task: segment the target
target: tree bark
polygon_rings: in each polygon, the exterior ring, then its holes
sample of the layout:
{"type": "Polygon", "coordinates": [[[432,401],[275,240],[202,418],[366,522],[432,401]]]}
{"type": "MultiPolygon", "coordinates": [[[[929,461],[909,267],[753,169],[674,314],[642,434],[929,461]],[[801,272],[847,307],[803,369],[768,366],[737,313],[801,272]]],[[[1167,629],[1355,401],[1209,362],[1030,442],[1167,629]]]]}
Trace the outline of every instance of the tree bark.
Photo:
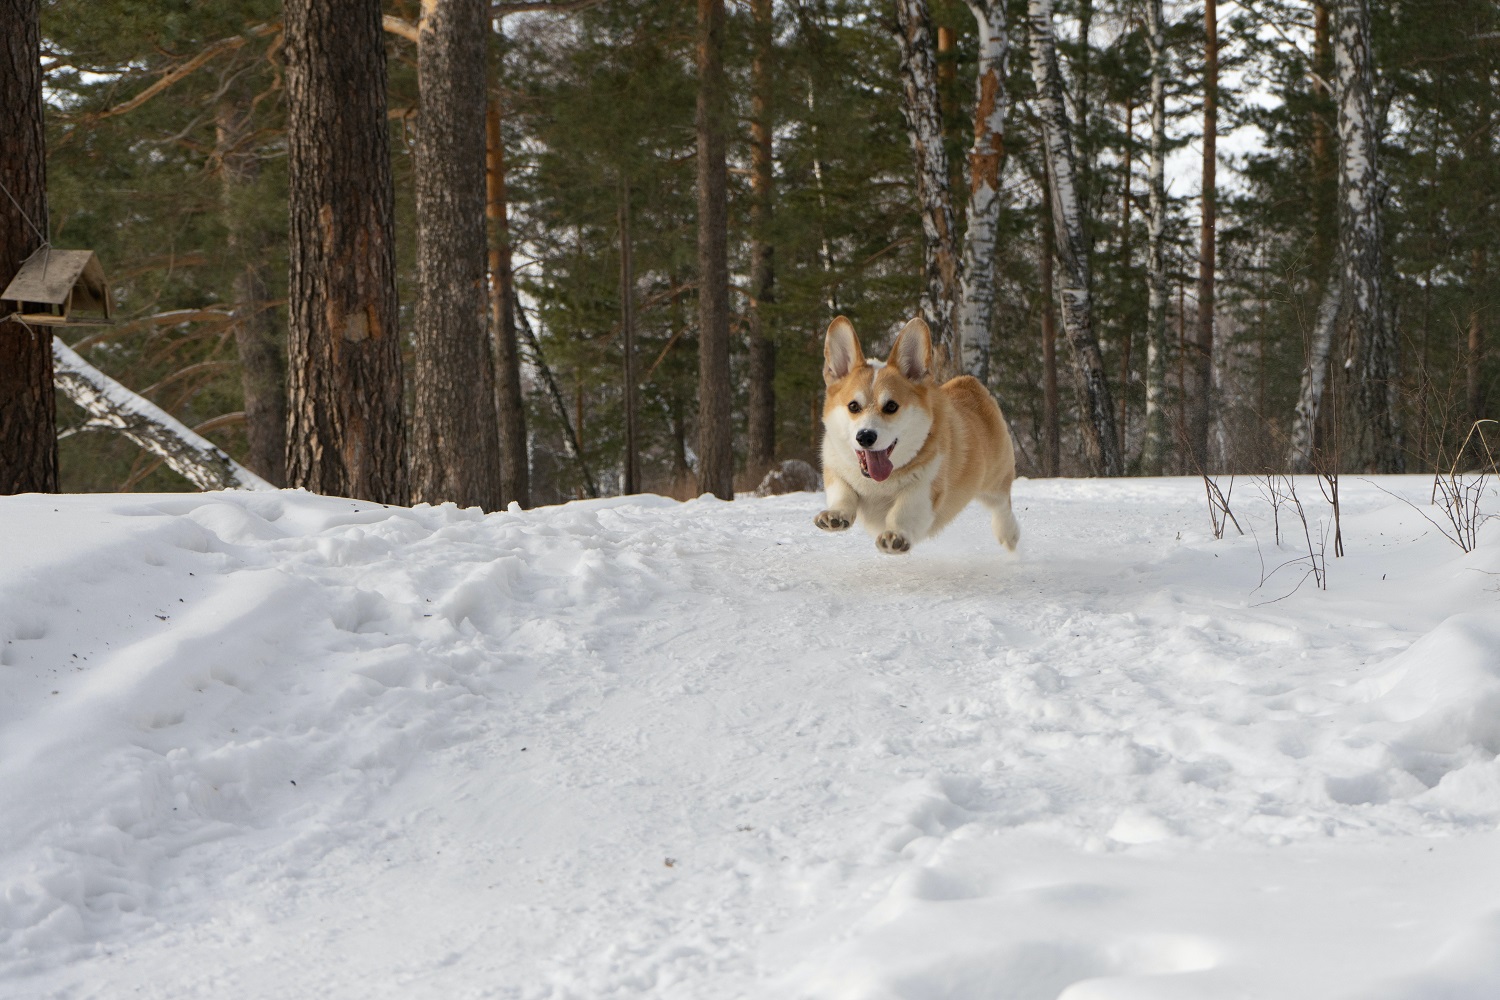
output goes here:
{"type": "Polygon", "coordinates": [[[1214,386],[1213,374],[1215,320],[1216,222],[1216,149],[1218,70],[1217,14],[1216,0],[1205,0],[1204,86],[1199,270],[1197,292],[1197,316],[1191,354],[1187,367],[1184,405],[1187,411],[1187,447],[1189,464],[1197,471],[1205,471],[1209,464],[1208,445],[1209,429],[1212,421],[1214,386]]]}
{"type": "Polygon", "coordinates": [[[274,490],[275,486],[238,463],[210,441],[187,427],[155,404],[105,375],[60,341],[54,341],[55,383],[75,404],[89,414],[89,426],[117,430],[144,449],[159,457],[201,490],[235,489],[274,490]]]}
{"type": "Polygon", "coordinates": [[[486,322],[485,272],[487,256],[484,208],[486,203],[486,0],[427,0],[420,24],[418,52],[419,105],[414,162],[416,194],[418,298],[413,336],[414,392],[410,441],[413,502],[450,502],[492,510],[502,507],[493,361],[486,322]]]}
{"type": "Polygon", "coordinates": [[[1093,326],[1091,283],[1070,129],[1054,41],[1051,0],[1028,0],[1033,72],[1037,87],[1037,108],[1043,131],[1043,156],[1046,168],[1059,271],[1056,283],[1061,304],[1064,332],[1072,347],[1075,361],[1075,383],[1084,419],[1085,449],[1093,475],[1115,476],[1124,474],[1116,437],[1114,408],[1093,326]]]}
{"type": "MultiPolygon", "coordinates": [[[[1135,107],[1128,96],[1125,105],[1125,142],[1121,178],[1119,261],[1119,273],[1126,282],[1133,284],[1131,272],[1131,207],[1133,191],[1132,156],[1135,139],[1134,130],[1134,117],[1135,107]]],[[[1133,325],[1127,321],[1121,338],[1120,351],[1120,397],[1118,411],[1118,441],[1123,464],[1127,462],[1128,442],[1130,387],[1133,359],[1133,325]]]]}
{"type": "Polygon", "coordinates": [[[927,0],[896,0],[897,32],[903,88],[903,110],[915,156],[917,193],[923,228],[924,282],[920,308],[932,334],[935,372],[940,379],[955,372],[960,358],[956,321],[961,292],[961,269],[944,137],[930,15],[927,0]]]}
{"type": "MultiPolygon", "coordinates": [[[[25,260],[46,242],[48,219],[45,142],[40,54],[39,0],[0,0],[0,131],[0,182],[8,194],[0,194],[0,289],[9,283],[25,260]]],[[[32,328],[0,316],[0,494],[59,491],[52,349],[53,334],[49,328],[32,328]]]]}
{"type": "Polygon", "coordinates": [[[634,291],[635,279],[632,256],[630,186],[628,180],[622,180],[620,187],[619,221],[621,256],[620,286],[625,423],[624,494],[633,495],[640,492],[637,417],[637,392],[635,368],[635,322],[634,291]]]}
{"type": "Polygon", "coordinates": [[[357,497],[385,503],[405,503],[409,499],[395,277],[392,186],[387,115],[385,54],[379,0],[329,5],[313,0],[286,0],[285,27],[289,201],[289,408],[287,474],[289,483],[321,493],[357,497]]]}
{"type": "Polygon", "coordinates": [[[1044,195],[1048,203],[1047,214],[1041,225],[1042,234],[1039,273],[1042,296],[1041,324],[1043,367],[1043,444],[1044,476],[1053,477],[1060,475],[1060,428],[1056,342],[1054,264],[1055,249],[1049,196],[1044,195]]]}
{"type": "Polygon", "coordinates": [[[1475,247],[1471,252],[1470,285],[1469,291],[1471,302],[1468,318],[1467,341],[1467,350],[1465,359],[1466,391],[1469,419],[1473,422],[1485,418],[1485,405],[1482,376],[1484,357],[1484,333],[1480,306],[1485,267],[1485,255],[1482,247],[1475,247]]]}
{"type": "Polygon", "coordinates": [[[1008,34],[1003,0],[967,0],[977,24],[979,39],[973,143],[969,155],[969,193],[962,265],[962,293],[958,325],[962,370],[988,385],[990,362],[990,342],[995,300],[995,261],[1001,205],[1000,176],[1004,161],[1004,124],[1007,108],[1008,34]]]}
{"type": "Polygon", "coordinates": [[[1165,244],[1165,229],[1167,210],[1164,176],[1166,146],[1165,137],[1165,103],[1167,60],[1162,0],[1148,0],[1148,38],[1150,54],[1151,124],[1148,201],[1148,216],[1146,417],[1140,469],[1144,475],[1157,476],[1166,473],[1171,444],[1167,408],[1167,384],[1171,353],[1167,333],[1167,306],[1168,292],[1165,244]]]}
{"type": "Polygon", "coordinates": [[[1313,336],[1308,348],[1308,361],[1303,371],[1291,434],[1289,462],[1293,472],[1312,473],[1318,464],[1317,451],[1317,430],[1328,373],[1328,364],[1340,313],[1342,289],[1335,269],[1325,284],[1315,323],[1313,336]]]}
{"type": "Polygon", "coordinates": [[[486,214],[490,224],[489,267],[490,320],[494,353],[496,401],[500,452],[501,503],[514,502],[524,508],[532,505],[529,446],[516,319],[517,311],[508,220],[508,200],[500,99],[491,95],[486,116],[487,167],[486,174],[487,199],[486,214]]]}
{"type": "Polygon", "coordinates": [[[1395,335],[1387,315],[1383,287],[1382,213],[1383,190],[1377,155],[1378,133],[1374,103],[1369,0],[1337,0],[1334,51],[1338,87],[1340,255],[1344,305],[1343,314],[1354,379],[1349,461],[1353,468],[1367,472],[1392,473],[1403,470],[1397,407],[1398,350],[1395,335]]]}
{"type": "Polygon", "coordinates": [[[753,195],[750,220],[751,296],[749,305],[747,466],[752,478],[758,481],[774,461],[776,442],[776,398],[775,387],[776,343],[769,328],[765,307],[775,300],[774,246],[770,231],[774,214],[773,131],[774,41],[771,0],[752,0],[751,6],[754,23],[754,46],[751,70],[751,179],[753,195]]]}
{"type": "Polygon", "coordinates": [[[1313,264],[1323,272],[1317,310],[1291,429],[1288,461],[1293,472],[1310,473],[1320,461],[1318,456],[1330,357],[1342,307],[1341,267],[1327,259],[1332,250],[1331,230],[1336,230],[1337,221],[1330,209],[1338,204],[1328,187],[1333,174],[1328,122],[1323,104],[1330,94],[1325,82],[1333,77],[1327,3],[1315,2],[1313,62],[1315,103],[1313,108],[1309,182],[1312,193],[1313,264]]]}
{"type": "Polygon", "coordinates": [[[232,285],[234,333],[240,364],[247,447],[246,463],[266,480],[279,485],[285,483],[286,427],[286,369],[283,344],[278,336],[270,292],[265,242],[246,220],[244,202],[251,197],[261,169],[254,150],[245,148],[252,135],[250,95],[237,89],[219,102],[216,111],[216,154],[220,166],[222,205],[226,230],[226,251],[235,269],[232,285]]]}
{"type": "Polygon", "coordinates": [[[699,309],[699,491],[732,500],[734,463],[732,445],[727,246],[727,176],[725,131],[728,114],[727,88],[723,66],[724,0],[698,0],[697,59],[699,78],[696,119],[697,154],[699,309]]]}

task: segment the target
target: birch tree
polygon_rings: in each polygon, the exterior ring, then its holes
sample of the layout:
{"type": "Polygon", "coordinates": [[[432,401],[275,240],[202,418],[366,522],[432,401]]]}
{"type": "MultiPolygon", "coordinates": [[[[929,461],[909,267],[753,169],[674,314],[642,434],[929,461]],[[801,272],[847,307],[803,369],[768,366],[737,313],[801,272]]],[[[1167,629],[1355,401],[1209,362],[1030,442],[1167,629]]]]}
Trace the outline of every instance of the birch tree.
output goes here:
{"type": "Polygon", "coordinates": [[[903,110],[915,158],[917,193],[922,219],[924,272],[921,310],[932,334],[936,372],[942,377],[953,373],[960,355],[956,338],[956,318],[960,299],[962,269],[950,189],[948,160],[945,149],[932,26],[927,0],[896,0],[897,32],[903,88],[903,110]]]}
{"type": "Polygon", "coordinates": [[[55,385],[89,416],[84,428],[90,430],[104,429],[117,431],[161,460],[202,490],[234,489],[273,490],[277,487],[233,460],[228,454],[150,401],[109,378],[60,341],[54,339],[55,385]]]}
{"type": "Polygon", "coordinates": [[[1335,8],[1334,56],[1337,87],[1339,146],[1339,236],[1345,337],[1353,376],[1349,464],[1363,472],[1401,472],[1402,468],[1397,410],[1397,342],[1386,312],[1383,288],[1382,205],[1384,195],[1377,154],[1378,128],[1374,103],[1369,0],[1339,0],[1335,8]]]}
{"type": "Polygon", "coordinates": [[[995,256],[1001,205],[1000,176],[1005,154],[1004,123],[1007,110],[1006,80],[1008,65],[1008,39],[1003,0],[967,0],[978,27],[978,58],[973,142],[969,155],[969,191],[962,263],[962,294],[958,325],[963,371],[988,384],[989,376],[990,337],[995,305],[995,256]]]}
{"type": "Polygon", "coordinates": [[[1166,406],[1169,348],[1167,337],[1167,278],[1165,244],[1167,209],[1165,186],[1165,105],[1167,57],[1162,0],[1147,0],[1147,36],[1150,55],[1150,146],[1148,176],[1148,211],[1146,415],[1140,470],[1146,475],[1163,475],[1171,448],[1166,406]]]}
{"type": "Polygon", "coordinates": [[[1028,0],[1031,58],[1037,91],[1037,112],[1042,130],[1042,149],[1050,197],[1057,263],[1055,282],[1060,303],[1064,333],[1072,348],[1075,362],[1075,385],[1083,415],[1085,453],[1095,475],[1115,476],[1123,474],[1123,464],[1117,441],[1114,408],[1093,324],[1091,286],[1070,125],[1055,45],[1051,0],[1028,0]]]}
{"type": "Polygon", "coordinates": [[[1305,473],[1316,471],[1316,431],[1328,374],[1328,363],[1338,323],[1342,298],[1342,289],[1337,265],[1325,283],[1308,352],[1308,360],[1302,373],[1290,438],[1289,464],[1294,472],[1305,473]]]}

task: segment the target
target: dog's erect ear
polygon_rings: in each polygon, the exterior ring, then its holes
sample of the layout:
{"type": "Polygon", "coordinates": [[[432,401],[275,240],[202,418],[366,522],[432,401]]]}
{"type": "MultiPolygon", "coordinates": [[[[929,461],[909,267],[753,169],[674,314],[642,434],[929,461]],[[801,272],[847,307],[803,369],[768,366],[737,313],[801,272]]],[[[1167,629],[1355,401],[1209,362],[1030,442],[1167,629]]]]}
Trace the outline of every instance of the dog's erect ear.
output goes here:
{"type": "Polygon", "coordinates": [[[824,372],[825,382],[829,385],[836,383],[865,361],[859,342],[851,322],[845,316],[837,316],[828,327],[825,339],[825,363],[824,372]]]}
{"type": "Polygon", "coordinates": [[[910,381],[919,381],[930,375],[932,348],[929,328],[922,318],[916,316],[902,328],[893,345],[887,364],[901,372],[910,381]]]}

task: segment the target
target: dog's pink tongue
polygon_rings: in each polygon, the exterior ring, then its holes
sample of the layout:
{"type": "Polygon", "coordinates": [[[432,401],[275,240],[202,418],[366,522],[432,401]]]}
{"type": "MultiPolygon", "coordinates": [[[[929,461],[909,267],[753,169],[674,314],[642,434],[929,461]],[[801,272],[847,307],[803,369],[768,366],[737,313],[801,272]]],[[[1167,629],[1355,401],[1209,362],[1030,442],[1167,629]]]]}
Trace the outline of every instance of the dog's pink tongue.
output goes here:
{"type": "Polygon", "coordinates": [[[878,482],[882,482],[890,476],[893,470],[891,456],[892,447],[879,451],[868,450],[864,452],[866,469],[872,479],[878,482]]]}

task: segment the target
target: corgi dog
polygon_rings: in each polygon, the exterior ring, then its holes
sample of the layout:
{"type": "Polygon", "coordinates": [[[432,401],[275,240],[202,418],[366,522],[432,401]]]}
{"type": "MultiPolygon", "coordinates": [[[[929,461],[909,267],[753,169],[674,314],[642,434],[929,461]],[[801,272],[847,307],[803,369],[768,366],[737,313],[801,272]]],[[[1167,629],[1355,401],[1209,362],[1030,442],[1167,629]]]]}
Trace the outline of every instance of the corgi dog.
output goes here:
{"type": "Polygon", "coordinates": [[[929,328],[921,318],[914,318],[899,332],[886,361],[866,360],[851,322],[839,315],[826,332],[824,377],[827,387],[823,417],[822,466],[829,508],[816,515],[815,524],[825,531],[843,531],[858,521],[874,536],[879,552],[905,554],[913,544],[935,535],[974,499],[989,509],[996,539],[1013,552],[1020,537],[1009,496],[1015,476],[1015,454],[1007,425],[994,398],[978,380],[965,374],[938,386],[931,375],[932,347],[929,328]]]}

